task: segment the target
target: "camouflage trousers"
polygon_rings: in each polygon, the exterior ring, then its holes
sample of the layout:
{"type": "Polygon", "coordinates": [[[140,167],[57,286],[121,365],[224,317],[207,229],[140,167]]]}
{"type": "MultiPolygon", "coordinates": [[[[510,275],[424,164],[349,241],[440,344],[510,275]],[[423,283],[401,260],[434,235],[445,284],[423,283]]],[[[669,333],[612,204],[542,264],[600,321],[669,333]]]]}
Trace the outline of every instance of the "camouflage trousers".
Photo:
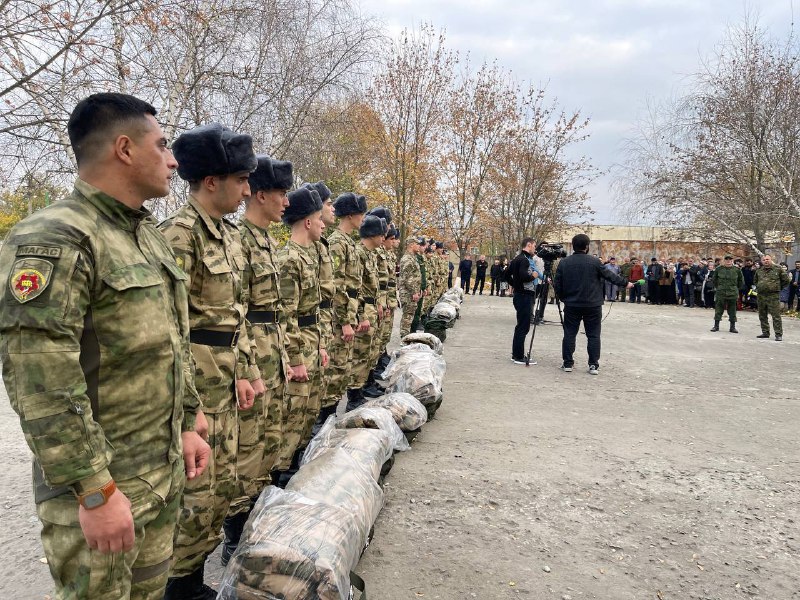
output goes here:
{"type": "Polygon", "coordinates": [[[350,380],[348,384],[348,389],[357,389],[363,387],[367,380],[370,371],[373,365],[371,361],[374,340],[377,338],[377,331],[376,327],[370,327],[369,331],[356,334],[353,346],[351,365],[350,380]]]}
{"type": "Polygon", "coordinates": [[[213,413],[204,413],[208,422],[208,440],[211,450],[208,466],[201,476],[186,482],[182,507],[175,536],[174,554],[171,577],[179,577],[187,575],[199,569],[221,541],[220,531],[232,501],[239,495],[236,467],[238,440],[238,411],[234,403],[231,409],[213,413]]]}
{"type": "Polygon", "coordinates": [[[354,342],[344,342],[341,336],[341,326],[333,323],[334,335],[328,347],[329,361],[326,371],[325,391],[321,403],[322,409],[337,405],[347,388],[350,376],[351,362],[354,342]]]}
{"type": "Polygon", "coordinates": [[[417,310],[417,303],[409,298],[404,300],[402,306],[402,313],[399,336],[402,338],[411,332],[411,326],[417,310]]]}
{"type": "Polygon", "coordinates": [[[183,461],[179,461],[130,479],[115,481],[118,488],[131,502],[135,533],[134,549],[124,553],[104,554],[89,548],[79,524],[79,505],[73,494],[65,494],[41,503],[36,508],[43,526],[41,537],[44,551],[55,584],[57,600],[117,600],[121,598],[136,600],[162,600],[167,580],[170,559],[173,551],[173,538],[185,478],[183,461]]]}
{"type": "Polygon", "coordinates": [[[727,307],[728,316],[731,323],[735,323],[737,319],[737,297],[730,298],[721,298],[718,293],[715,297],[715,310],[714,321],[721,321],[724,312],[727,307]]]}
{"type": "MultiPolygon", "coordinates": [[[[271,478],[270,473],[276,466],[279,459],[283,435],[283,418],[285,385],[283,378],[279,378],[277,387],[268,388],[265,393],[257,397],[252,408],[246,411],[239,411],[239,429],[236,465],[238,486],[237,497],[230,505],[229,516],[248,511],[252,506],[253,498],[257,497],[265,486],[269,484],[271,478]]],[[[270,384],[275,382],[264,382],[270,384]]]]}
{"type": "Polygon", "coordinates": [[[782,326],[781,308],[778,293],[773,294],[759,293],[758,298],[758,312],[762,333],[768,335],[770,331],[768,316],[772,316],[772,322],[775,334],[779,336],[783,335],[782,326]]]}
{"type": "Polygon", "coordinates": [[[394,323],[394,309],[390,309],[389,314],[385,316],[384,320],[381,323],[379,330],[380,333],[376,356],[376,360],[381,355],[388,345],[389,341],[390,341],[394,323]]]}
{"type": "Polygon", "coordinates": [[[282,427],[283,436],[276,470],[284,471],[290,468],[293,455],[297,449],[305,446],[310,439],[312,427],[317,418],[321,405],[321,369],[316,365],[307,368],[309,380],[305,382],[289,381],[286,386],[286,391],[282,427]]]}

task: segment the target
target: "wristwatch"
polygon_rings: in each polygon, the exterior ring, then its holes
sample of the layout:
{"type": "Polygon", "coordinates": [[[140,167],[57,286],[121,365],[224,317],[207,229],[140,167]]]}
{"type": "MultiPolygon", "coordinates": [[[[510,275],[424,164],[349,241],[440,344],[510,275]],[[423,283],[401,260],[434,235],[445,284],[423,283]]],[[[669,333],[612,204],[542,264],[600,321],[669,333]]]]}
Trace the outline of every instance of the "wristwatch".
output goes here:
{"type": "Polygon", "coordinates": [[[114,480],[111,480],[101,487],[82,494],[76,494],[79,502],[85,509],[90,510],[97,508],[106,504],[111,495],[117,490],[114,480]]]}

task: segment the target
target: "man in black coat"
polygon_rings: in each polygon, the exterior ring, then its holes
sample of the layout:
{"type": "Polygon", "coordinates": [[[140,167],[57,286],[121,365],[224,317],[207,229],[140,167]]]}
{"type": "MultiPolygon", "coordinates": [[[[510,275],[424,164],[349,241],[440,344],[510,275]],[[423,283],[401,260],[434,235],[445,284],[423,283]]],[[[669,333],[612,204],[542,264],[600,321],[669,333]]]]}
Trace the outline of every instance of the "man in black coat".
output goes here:
{"type": "Polygon", "coordinates": [[[481,255],[479,259],[476,263],[476,276],[472,294],[475,295],[475,291],[479,289],[479,295],[481,295],[485,285],[485,281],[486,271],[488,267],[488,263],[485,259],[485,255],[481,255]]]}
{"type": "Polygon", "coordinates": [[[795,262],[795,268],[789,271],[791,277],[791,281],[789,290],[788,305],[787,304],[789,310],[794,310],[795,299],[797,298],[798,310],[800,310],[800,260],[795,262]]]}
{"type": "Polygon", "coordinates": [[[582,320],[586,334],[589,359],[589,374],[598,375],[601,344],[600,337],[601,331],[604,279],[616,285],[625,286],[629,289],[634,286],[627,279],[605,268],[599,259],[588,255],[590,239],[586,234],[577,234],[572,240],[574,254],[560,261],[554,278],[554,289],[557,296],[564,304],[564,334],[562,342],[562,353],[563,363],[561,369],[566,372],[571,372],[574,365],[573,355],[575,348],[575,340],[582,320]]]}
{"type": "Polygon", "coordinates": [[[461,289],[464,291],[465,295],[469,293],[470,289],[470,281],[473,263],[469,256],[467,256],[459,262],[459,272],[461,284],[461,289]]]}
{"type": "Polygon", "coordinates": [[[491,279],[490,295],[494,295],[496,289],[499,295],[500,289],[501,277],[503,269],[499,259],[494,259],[494,263],[490,269],[490,281],[491,279]]]}
{"type": "MultiPolygon", "coordinates": [[[[511,262],[508,268],[510,284],[513,288],[513,304],[516,311],[517,323],[514,332],[512,343],[512,361],[518,364],[525,364],[524,342],[530,328],[536,290],[536,280],[542,277],[541,266],[538,271],[533,267],[537,261],[533,255],[536,245],[534,239],[528,237],[521,240],[521,251],[511,262]]],[[[537,364],[532,359],[529,364],[537,364]]]]}

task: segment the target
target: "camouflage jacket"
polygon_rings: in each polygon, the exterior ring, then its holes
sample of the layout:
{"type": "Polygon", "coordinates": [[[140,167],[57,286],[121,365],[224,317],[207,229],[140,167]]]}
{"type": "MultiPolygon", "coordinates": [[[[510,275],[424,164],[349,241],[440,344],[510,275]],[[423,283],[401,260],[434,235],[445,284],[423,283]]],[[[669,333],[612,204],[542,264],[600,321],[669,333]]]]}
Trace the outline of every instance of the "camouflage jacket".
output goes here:
{"type": "Polygon", "coordinates": [[[211,330],[225,332],[239,331],[237,347],[231,348],[213,347],[192,343],[192,352],[195,369],[195,381],[204,412],[217,412],[229,410],[235,405],[234,393],[220,393],[221,390],[231,390],[236,378],[256,379],[260,376],[245,325],[245,302],[243,286],[243,275],[246,264],[241,245],[241,236],[237,227],[224,219],[217,221],[211,218],[194,197],[190,196],[188,202],[158,226],[174,251],[178,264],[188,276],[190,330],[211,330]],[[220,372],[224,380],[220,382],[220,372]]]}
{"type": "Polygon", "coordinates": [[[247,304],[248,319],[246,323],[248,335],[256,350],[256,362],[262,379],[268,390],[279,386],[285,376],[285,365],[288,365],[288,357],[285,350],[285,323],[284,308],[280,293],[280,285],[276,244],[266,229],[260,228],[244,217],[240,225],[243,251],[246,262],[244,285],[247,304]],[[275,322],[250,322],[253,311],[262,312],[275,312],[275,322]]]}
{"type": "Polygon", "coordinates": [[[413,295],[419,293],[422,288],[422,277],[420,267],[415,255],[410,253],[405,253],[400,261],[400,269],[398,281],[398,297],[401,303],[405,304],[411,302],[413,295]]]}
{"type": "Polygon", "coordinates": [[[333,301],[336,291],[336,285],[333,273],[333,265],[328,242],[324,237],[315,244],[318,254],[319,267],[318,268],[318,274],[321,298],[320,311],[320,328],[325,348],[331,342],[333,334],[332,328],[333,312],[333,301]]]}
{"type": "Polygon", "coordinates": [[[358,254],[361,265],[362,279],[358,297],[359,304],[358,313],[358,322],[369,321],[372,326],[375,326],[377,319],[377,307],[379,287],[378,275],[376,261],[376,251],[367,249],[362,242],[358,246],[358,254]]]}
{"type": "Polygon", "coordinates": [[[754,283],[756,286],[756,290],[759,296],[766,294],[778,294],[782,288],[791,283],[791,278],[787,272],[783,271],[780,265],[773,264],[769,268],[762,266],[755,272],[754,283]]]}
{"type": "Polygon", "coordinates": [[[361,269],[361,262],[358,256],[358,244],[352,237],[337,229],[328,238],[329,250],[332,260],[334,274],[335,292],[333,302],[334,320],[340,328],[344,324],[357,325],[358,302],[357,295],[361,285],[362,274],[361,269]]]}
{"type": "Polygon", "coordinates": [[[286,348],[290,363],[292,366],[303,364],[308,368],[316,367],[320,348],[325,348],[321,343],[321,332],[319,322],[301,326],[300,322],[305,318],[319,317],[320,289],[318,278],[318,252],[314,246],[303,247],[290,239],[278,253],[278,261],[280,276],[280,291],[286,311],[286,348]]]}
{"type": "Polygon", "coordinates": [[[75,485],[81,491],[97,488],[112,478],[127,479],[182,459],[181,432],[193,429],[198,400],[192,381],[189,350],[186,278],[147,210],[133,210],[79,179],[71,196],[26,218],[10,231],[0,253],[0,270],[7,281],[0,311],[1,355],[4,381],[12,407],[19,414],[23,433],[47,483],[52,486],[75,485]]]}
{"type": "Polygon", "coordinates": [[[390,309],[394,309],[398,307],[397,291],[397,279],[396,274],[397,260],[395,252],[391,250],[385,250],[387,258],[387,268],[388,272],[387,293],[388,306],[390,309]]]}
{"type": "Polygon", "coordinates": [[[723,265],[716,268],[713,272],[712,279],[717,298],[735,299],[738,298],[739,290],[744,286],[744,278],[741,269],[735,266],[727,267],[723,265]]]}
{"type": "Polygon", "coordinates": [[[389,304],[389,252],[381,246],[375,250],[375,262],[378,281],[378,304],[386,309],[389,304]]]}
{"type": "Polygon", "coordinates": [[[419,266],[421,278],[421,282],[420,286],[423,291],[427,290],[429,286],[429,279],[428,262],[422,254],[416,254],[416,260],[419,266]]]}

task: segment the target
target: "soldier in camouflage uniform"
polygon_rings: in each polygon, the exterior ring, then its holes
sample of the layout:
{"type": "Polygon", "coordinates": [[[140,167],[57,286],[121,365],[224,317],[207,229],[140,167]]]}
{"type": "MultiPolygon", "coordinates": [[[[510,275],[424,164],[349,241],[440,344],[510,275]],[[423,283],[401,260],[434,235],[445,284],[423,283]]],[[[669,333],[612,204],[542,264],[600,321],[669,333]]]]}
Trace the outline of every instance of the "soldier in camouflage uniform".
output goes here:
{"type": "Polygon", "coordinates": [[[780,290],[791,282],[791,277],[779,266],[774,264],[771,256],[767,254],[762,257],[762,266],[755,272],[754,283],[756,287],[758,304],[758,311],[762,334],[756,337],[761,338],[770,338],[770,333],[768,316],[771,315],[776,341],[782,341],[782,328],[781,309],[779,299],[780,290]]]}
{"type": "Polygon", "coordinates": [[[421,244],[422,249],[415,257],[420,268],[421,280],[421,296],[417,304],[417,308],[411,326],[412,332],[417,330],[422,318],[426,313],[426,304],[430,295],[429,272],[426,248],[426,243],[423,237],[421,244]]]}
{"type": "Polygon", "coordinates": [[[78,103],[68,121],[68,133],[80,170],[71,196],[26,218],[10,231],[0,253],[0,271],[7,282],[0,312],[1,354],[5,387],[34,458],[34,495],[42,530],[42,544],[58,598],[76,600],[118,599],[161,600],[166,582],[176,520],[185,479],[203,475],[210,448],[194,430],[199,401],[193,385],[189,350],[186,278],[143,203],[150,198],[167,196],[175,161],[151,105],[125,94],[96,94],[78,103]]]}
{"type": "Polygon", "coordinates": [[[292,473],[297,469],[302,451],[310,437],[311,429],[320,410],[319,395],[314,391],[320,386],[322,369],[329,364],[319,321],[320,289],[318,275],[318,251],[315,244],[321,237],[325,226],[321,218],[322,203],[318,193],[314,189],[301,188],[289,194],[289,204],[283,216],[283,222],[291,227],[291,237],[279,252],[280,288],[286,311],[286,348],[293,374],[287,386],[286,408],[283,419],[283,440],[278,467],[281,472],[280,484],[285,485],[292,473]]]}
{"type": "Polygon", "coordinates": [[[242,278],[246,266],[238,228],[222,216],[236,211],[243,200],[250,195],[248,176],[257,166],[250,136],[236,133],[215,123],[184,132],[174,143],[173,150],[179,163],[178,175],[189,183],[190,195],[187,203],[158,226],[176,254],[178,264],[188,276],[191,349],[195,368],[195,383],[208,424],[208,434],[212,452],[209,468],[203,476],[187,483],[175,538],[175,551],[165,599],[214,598],[215,591],[203,584],[204,562],[220,541],[220,530],[230,504],[237,496],[236,463],[238,444],[238,409],[246,410],[252,406],[255,394],[264,392],[244,322],[245,312],[242,278]]]}
{"type": "Polygon", "coordinates": [[[417,258],[420,248],[420,241],[416,238],[411,237],[406,240],[406,252],[400,261],[399,269],[397,294],[402,310],[402,314],[399,334],[401,339],[411,332],[411,328],[417,309],[418,303],[422,296],[422,279],[421,272],[417,258]]]}
{"type": "Polygon", "coordinates": [[[715,309],[714,326],[710,331],[718,331],[724,310],[727,308],[730,324],[730,333],[739,333],[735,326],[737,320],[736,315],[739,290],[744,286],[744,279],[741,269],[733,265],[733,259],[732,255],[726,255],[721,266],[713,270],[713,283],[715,292],[715,309]]]}
{"type": "Polygon", "coordinates": [[[385,317],[381,327],[381,339],[380,344],[381,350],[379,367],[381,372],[389,362],[389,356],[386,349],[390,340],[393,326],[395,310],[398,308],[396,271],[397,265],[396,249],[399,243],[399,231],[392,225],[388,229],[382,245],[386,258],[388,275],[387,290],[387,307],[388,315],[385,317]]]}
{"type": "Polygon", "coordinates": [[[379,319],[378,300],[379,286],[376,259],[376,251],[381,244],[386,231],[386,222],[377,216],[365,216],[359,229],[361,240],[358,250],[362,268],[362,282],[359,295],[358,325],[352,355],[350,378],[347,391],[347,411],[353,410],[365,402],[363,389],[373,365],[371,364],[373,342],[375,338],[379,319]]]}
{"type": "Polygon", "coordinates": [[[335,216],[339,218],[338,226],[327,239],[334,269],[335,293],[333,299],[332,340],[328,348],[329,358],[327,385],[316,427],[320,427],[329,416],[334,413],[348,385],[358,309],[358,291],[361,286],[361,264],[358,254],[358,245],[351,235],[358,229],[364,217],[366,206],[359,202],[355,194],[348,192],[339,196],[333,204],[335,216]]]}
{"type": "MultiPolygon", "coordinates": [[[[362,389],[363,395],[368,398],[381,396],[385,392],[375,383],[375,377],[381,370],[378,365],[378,360],[383,353],[385,346],[383,342],[387,329],[391,335],[392,315],[389,306],[389,254],[384,247],[385,235],[375,252],[376,271],[378,279],[378,291],[376,302],[378,313],[377,327],[372,344],[369,361],[370,369],[367,380],[362,389]]],[[[391,221],[391,212],[387,207],[379,206],[370,210],[367,214],[384,219],[387,225],[387,235],[391,221]]]]}
{"type": "Polygon", "coordinates": [[[283,306],[279,290],[279,273],[277,263],[277,244],[268,231],[269,225],[280,222],[288,201],[286,194],[293,182],[292,163],[275,160],[265,155],[258,155],[258,168],[249,177],[250,195],[246,200],[246,210],[240,225],[242,246],[246,264],[243,287],[247,302],[246,323],[248,337],[255,347],[256,363],[266,391],[257,396],[252,410],[240,411],[237,461],[238,497],[233,501],[223,524],[225,539],[221,561],[226,564],[238,545],[242,530],[254,503],[264,486],[271,481],[270,472],[276,465],[281,446],[284,394],[289,363],[285,350],[285,331],[282,322],[283,306]]]}

